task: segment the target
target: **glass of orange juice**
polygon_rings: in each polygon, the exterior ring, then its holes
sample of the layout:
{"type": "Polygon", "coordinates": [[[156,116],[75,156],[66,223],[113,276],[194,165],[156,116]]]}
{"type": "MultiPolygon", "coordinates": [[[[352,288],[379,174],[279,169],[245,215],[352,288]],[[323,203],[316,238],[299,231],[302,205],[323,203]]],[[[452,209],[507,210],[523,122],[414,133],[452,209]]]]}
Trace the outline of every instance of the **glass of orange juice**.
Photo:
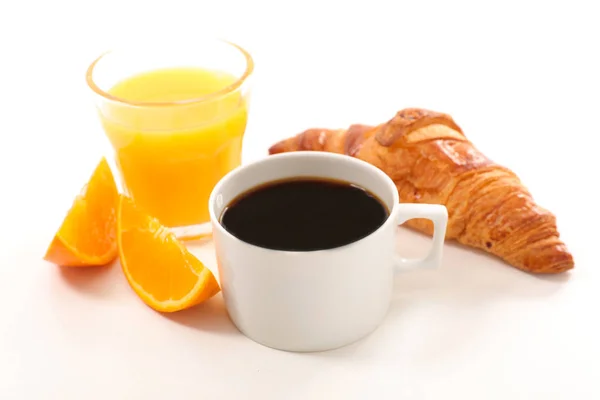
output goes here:
{"type": "Polygon", "coordinates": [[[210,233],[208,199],[213,187],[221,177],[241,163],[242,143],[247,121],[250,91],[249,80],[253,71],[253,60],[248,52],[236,44],[216,39],[197,39],[192,44],[176,43],[110,51],[97,58],[89,67],[86,75],[87,83],[95,94],[98,114],[102,125],[115,153],[115,161],[121,180],[121,186],[126,194],[133,198],[137,205],[172,229],[178,237],[191,238],[210,233]]]}

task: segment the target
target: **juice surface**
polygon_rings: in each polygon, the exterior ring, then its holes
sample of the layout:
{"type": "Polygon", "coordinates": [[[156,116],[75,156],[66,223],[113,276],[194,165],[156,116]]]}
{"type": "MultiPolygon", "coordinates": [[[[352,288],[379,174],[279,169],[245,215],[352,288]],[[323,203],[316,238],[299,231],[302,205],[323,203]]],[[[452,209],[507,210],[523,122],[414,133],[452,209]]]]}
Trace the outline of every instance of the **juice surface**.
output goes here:
{"type": "Polygon", "coordinates": [[[125,101],[146,102],[181,102],[177,105],[135,106],[113,102],[105,106],[100,115],[104,129],[116,153],[116,158],[126,192],[147,212],[156,217],[166,226],[177,227],[209,222],[208,199],[214,186],[222,176],[240,164],[242,141],[247,119],[247,100],[239,89],[224,95],[202,101],[191,101],[227,88],[238,79],[233,76],[223,72],[194,68],[174,68],[145,72],[120,82],[110,89],[109,93],[125,101]]]}

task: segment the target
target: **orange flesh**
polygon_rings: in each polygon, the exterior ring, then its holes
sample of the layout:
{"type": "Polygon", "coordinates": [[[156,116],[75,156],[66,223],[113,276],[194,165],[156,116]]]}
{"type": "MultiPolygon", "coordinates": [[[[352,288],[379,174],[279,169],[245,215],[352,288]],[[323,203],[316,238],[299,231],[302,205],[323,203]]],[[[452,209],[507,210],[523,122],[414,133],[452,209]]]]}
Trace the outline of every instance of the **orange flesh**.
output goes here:
{"type": "Polygon", "coordinates": [[[47,250],[44,259],[58,265],[67,266],[83,266],[104,265],[115,259],[117,255],[116,232],[116,208],[118,204],[118,193],[111,170],[104,157],[97,166],[88,183],[82,188],[81,192],[75,199],[72,206],[47,250]]]}
{"type": "Polygon", "coordinates": [[[206,267],[180,243],[168,229],[161,225],[157,219],[146,214],[136,206],[132,200],[126,197],[122,197],[120,203],[118,236],[119,254],[123,270],[131,287],[147,305],[158,311],[171,312],[191,307],[208,299],[220,291],[220,287],[210,270],[206,267]]]}

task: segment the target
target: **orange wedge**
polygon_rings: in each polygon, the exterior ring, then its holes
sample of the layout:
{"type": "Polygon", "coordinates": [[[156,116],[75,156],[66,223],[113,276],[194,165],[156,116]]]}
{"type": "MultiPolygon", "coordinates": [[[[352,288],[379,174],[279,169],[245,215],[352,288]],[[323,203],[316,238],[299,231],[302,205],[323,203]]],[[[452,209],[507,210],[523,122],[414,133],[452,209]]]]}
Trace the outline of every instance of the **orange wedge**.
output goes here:
{"type": "Polygon", "coordinates": [[[116,227],[116,211],[119,196],[112,173],[106,159],[102,158],[88,182],[75,199],[62,224],[53,239],[46,252],[44,259],[55,264],[63,266],[89,266],[104,265],[109,263],[117,257],[116,227]]]}
{"type": "Polygon", "coordinates": [[[188,308],[207,300],[220,291],[219,285],[211,271],[207,268],[178,241],[173,233],[166,228],[155,218],[148,215],[138,208],[130,198],[121,196],[118,214],[118,230],[117,237],[120,259],[123,271],[129,284],[139,297],[150,307],[160,312],[173,312],[188,308]]]}

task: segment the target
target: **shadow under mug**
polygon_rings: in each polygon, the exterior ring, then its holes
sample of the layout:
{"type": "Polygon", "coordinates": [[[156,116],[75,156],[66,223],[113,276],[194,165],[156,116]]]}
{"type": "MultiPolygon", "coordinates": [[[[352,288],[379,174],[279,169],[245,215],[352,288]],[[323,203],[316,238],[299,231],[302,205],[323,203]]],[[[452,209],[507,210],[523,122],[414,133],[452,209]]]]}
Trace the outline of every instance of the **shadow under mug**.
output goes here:
{"type": "Polygon", "coordinates": [[[348,156],[322,152],[293,152],[269,156],[231,171],[216,185],[209,199],[209,208],[221,284],[226,307],[233,322],[241,332],[251,339],[266,346],[282,350],[304,352],[329,350],[353,343],[374,331],[384,319],[391,303],[395,271],[418,267],[435,268],[440,266],[447,222],[447,210],[443,205],[421,204],[400,204],[396,185],[383,171],[365,162],[348,156]],[[292,177],[317,177],[350,182],[363,187],[381,199],[390,211],[390,215],[381,227],[367,237],[344,246],[325,250],[300,252],[265,249],[242,241],[226,231],[219,221],[228,204],[240,194],[259,185],[292,177]],[[397,226],[412,218],[429,218],[434,224],[433,245],[428,255],[421,259],[411,260],[400,257],[396,252],[397,226]]]}

